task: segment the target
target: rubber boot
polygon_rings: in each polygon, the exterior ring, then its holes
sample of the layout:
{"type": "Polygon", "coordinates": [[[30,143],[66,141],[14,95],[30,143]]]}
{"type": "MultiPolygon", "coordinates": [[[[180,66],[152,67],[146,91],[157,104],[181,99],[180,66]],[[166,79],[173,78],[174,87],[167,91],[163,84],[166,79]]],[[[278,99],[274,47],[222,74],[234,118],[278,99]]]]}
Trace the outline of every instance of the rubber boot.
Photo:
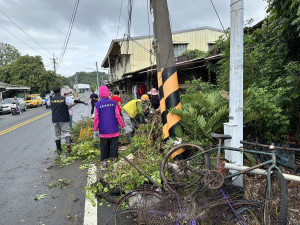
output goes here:
{"type": "Polygon", "coordinates": [[[56,140],[55,143],[56,141],[56,146],[58,155],[60,155],[62,152],[61,144],[61,140],[56,140]]]}
{"type": "Polygon", "coordinates": [[[126,134],[127,140],[130,144],[132,141],[132,132],[126,134]]]}
{"type": "Polygon", "coordinates": [[[71,136],[67,136],[66,138],[67,148],[68,153],[71,153],[72,152],[71,141],[71,136]]]}

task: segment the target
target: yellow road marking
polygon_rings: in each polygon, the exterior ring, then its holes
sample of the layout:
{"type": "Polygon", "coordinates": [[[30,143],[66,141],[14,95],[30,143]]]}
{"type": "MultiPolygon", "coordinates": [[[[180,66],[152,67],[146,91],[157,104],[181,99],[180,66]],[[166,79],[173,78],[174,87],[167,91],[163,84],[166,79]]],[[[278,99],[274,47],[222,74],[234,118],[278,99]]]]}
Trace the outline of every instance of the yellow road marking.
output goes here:
{"type": "Polygon", "coordinates": [[[4,134],[14,130],[18,128],[34,121],[45,116],[50,114],[51,112],[52,111],[48,112],[36,117],[21,123],[9,128],[2,131],[0,131],[0,136],[4,134]]]}

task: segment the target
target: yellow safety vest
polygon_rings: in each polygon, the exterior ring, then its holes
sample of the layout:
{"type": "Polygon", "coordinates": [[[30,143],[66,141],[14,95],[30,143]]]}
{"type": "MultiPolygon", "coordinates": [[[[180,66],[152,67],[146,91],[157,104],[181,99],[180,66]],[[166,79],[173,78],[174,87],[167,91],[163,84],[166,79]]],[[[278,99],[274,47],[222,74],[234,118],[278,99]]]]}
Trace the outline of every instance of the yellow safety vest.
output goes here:
{"type": "Polygon", "coordinates": [[[141,102],[141,100],[139,99],[134,99],[136,100],[132,100],[126,104],[125,105],[123,108],[128,114],[131,118],[135,118],[135,116],[139,113],[137,105],[137,102],[141,102]]]}

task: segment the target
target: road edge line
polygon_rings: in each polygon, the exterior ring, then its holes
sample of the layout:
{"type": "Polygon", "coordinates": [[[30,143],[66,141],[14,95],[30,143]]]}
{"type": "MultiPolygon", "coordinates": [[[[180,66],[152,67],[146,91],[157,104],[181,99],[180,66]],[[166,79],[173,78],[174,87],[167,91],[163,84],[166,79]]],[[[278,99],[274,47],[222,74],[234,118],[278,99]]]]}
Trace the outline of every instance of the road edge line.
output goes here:
{"type": "MultiPolygon", "coordinates": [[[[91,201],[90,199],[86,198],[85,199],[84,220],[83,225],[97,225],[97,208],[98,204],[97,202],[97,198],[96,198],[91,201]],[[93,206],[92,202],[93,200],[96,204],[97,205],[93,206]]],[[[97,166],[94,164],[90,164],[88,171],[87,181],[87,185],[95,183],[97,180],[97,166]]]]}

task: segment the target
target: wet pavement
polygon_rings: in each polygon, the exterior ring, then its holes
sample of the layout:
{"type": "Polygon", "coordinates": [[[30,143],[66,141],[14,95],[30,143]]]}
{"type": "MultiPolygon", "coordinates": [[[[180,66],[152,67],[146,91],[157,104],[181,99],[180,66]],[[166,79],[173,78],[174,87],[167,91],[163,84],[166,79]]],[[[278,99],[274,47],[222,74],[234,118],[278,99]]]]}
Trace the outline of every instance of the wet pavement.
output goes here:
{"type": "MultiPolygon", "coordinates": [[[[83,224],[84,203],[85,199],[83,191],[86,181],[86,172],[79,169],[81,162],[78,161],[62,168],[55,166],[55,161],[56,157],[55,153],[54,130],[51,120],[51,114],[45,115],[49,110],[44,107],[31,109],[17,116],[5,115],[0,115],[0,132],[4,130],[6,131],[0,134],[0,175],[1,179],[0,184],[0,209],[1,215],[0,220],[0,224],[10,225],[21,224],[31,225],[34,224],[83,224]],[[57,186],[49,188],[50,185],[55,183],[59,184],[57,186]],[[62,181],[63,185],[59,185],[62,181]]],[[[83,116],[90,116],[90,106],[86,106],[82,104],[77,104],[74,108],[74,115],[73,120],[78,122],[83,116]]]]}

